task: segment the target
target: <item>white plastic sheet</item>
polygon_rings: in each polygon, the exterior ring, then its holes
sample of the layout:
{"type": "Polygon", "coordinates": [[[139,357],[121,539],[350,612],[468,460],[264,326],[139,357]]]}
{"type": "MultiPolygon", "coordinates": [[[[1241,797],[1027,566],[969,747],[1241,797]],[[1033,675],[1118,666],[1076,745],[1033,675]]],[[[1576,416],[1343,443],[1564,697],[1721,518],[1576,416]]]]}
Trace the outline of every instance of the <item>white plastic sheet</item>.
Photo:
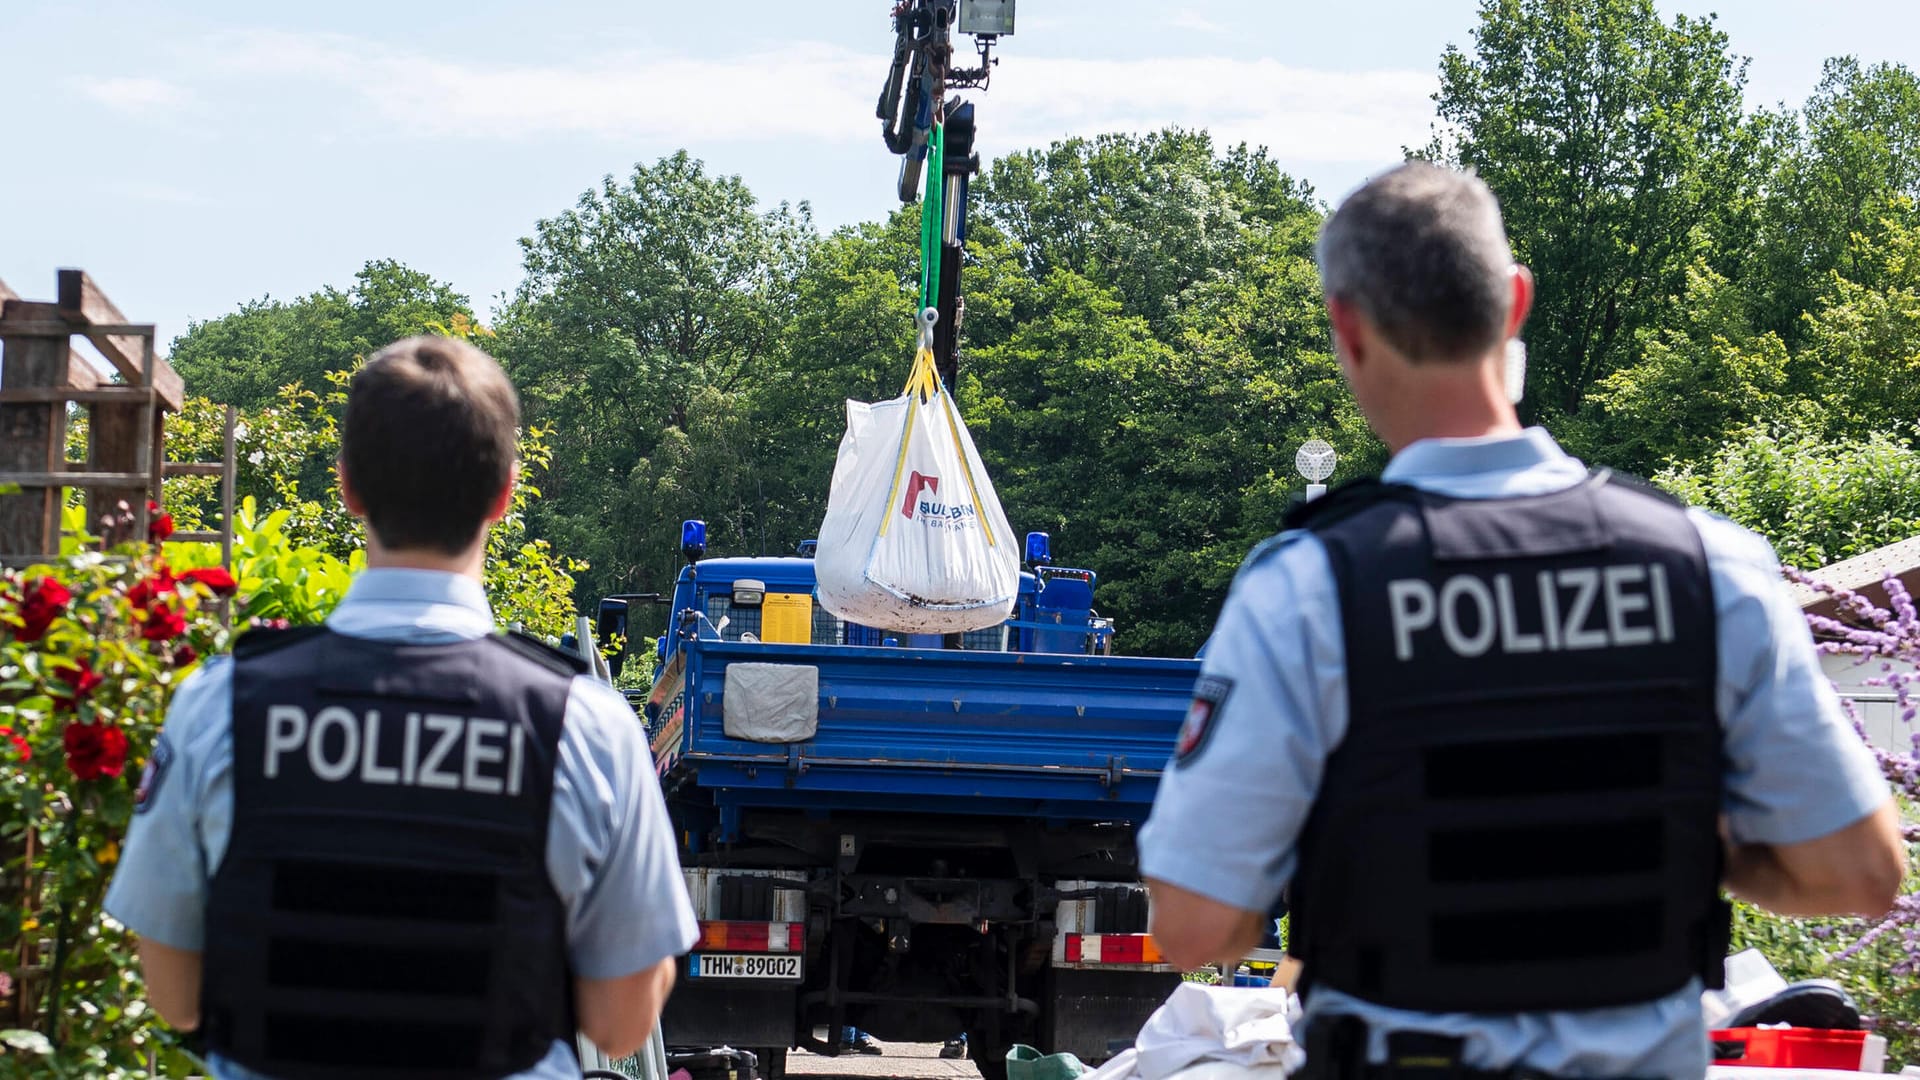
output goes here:
{"type": "Polygon", "coordinates": [[[1235,1076],[1278,1080],[1301,1067],[1306,1057],[1292,1034],[1302,1014],[1299,999],[1284,988],[1239,988],[1182,983],[1148,1020],[1139,1033],[1134,1046],[1081,1080],[1232,1080],[1235,1076]]]}
{"type": "Polygon", "coordinates": [[[930,352],[922,350],[903,396],[875,404],[847,401],[847,429],[838,454],[826,516],[818,536],[815,569],[821,605],[842,620],[902,633],[956,633],[993,627],[1009,617],[1018,591],[1019,551],[996,494],[950,396],[934,374],[930,352]]]}

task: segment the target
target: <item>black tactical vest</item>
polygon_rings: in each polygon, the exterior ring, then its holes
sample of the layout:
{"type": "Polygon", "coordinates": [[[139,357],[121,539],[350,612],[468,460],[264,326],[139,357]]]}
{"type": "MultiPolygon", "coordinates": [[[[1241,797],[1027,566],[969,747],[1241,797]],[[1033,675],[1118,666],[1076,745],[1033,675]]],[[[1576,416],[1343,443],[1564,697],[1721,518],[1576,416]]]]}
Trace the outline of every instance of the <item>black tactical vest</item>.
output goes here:
{"type": "Polygon", "coordinates": [[[1301,865],[1293,881],[1290,949],[1305,961],[1305,978],[1381,1005],[1425,1011],[1571,1010],[1643,1002],[1674,992],[1695,976],[1720,985],[1728,911],[1720,896],[1721,729],[1716,710],[1716,623],[1709,575],[1699,534],[1672,500],[1602,474],[1564,492],[1521,498],[1462,501],[1395,485],[1362,484],[1307,505],[1296,517],[1325,544],[1339,589],[1351,722],[1328,767],[1300,843],[1301,865]]]}
{"type": "Polygon", "coordinates": [[[202,1004],[207,1046],[245,1066],[283,1080],[497,1078],[530,1068],[559,1040],[574,1040],[563,910],[544,865],[553,775],[573,668],[567,657],[530,641],[496,637],[452,644],[407,645],[359,639],[315,628],[286,632],[250,631],[237,646],[233,696],[233,821],[229,846],[210,887],[202,1004]]]}

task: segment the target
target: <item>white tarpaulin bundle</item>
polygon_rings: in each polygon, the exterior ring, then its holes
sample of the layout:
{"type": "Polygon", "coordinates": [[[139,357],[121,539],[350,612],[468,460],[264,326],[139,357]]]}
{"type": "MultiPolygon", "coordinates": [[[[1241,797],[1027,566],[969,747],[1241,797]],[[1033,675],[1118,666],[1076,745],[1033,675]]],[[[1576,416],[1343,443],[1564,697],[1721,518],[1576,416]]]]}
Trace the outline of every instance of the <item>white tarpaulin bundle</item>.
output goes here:
{"type": "Polygon", "coordinates": [[[903,396],[880,403],[847,402],[847,429],[838,453],[826,516],[819,533],[815,564],[820,604],[839,618],[874,628],[906,633],[954,633],[989,628],[1008,619],[1018,592],[1019,552],[995,492],[972,441],[934,367],[931,350],[922,345],[903,396]]]}
{"type": "Polygon", "coordinates": [[[1239,1078],[1280,1080],[1303,1065],[1306,1058],[1293,1033],[1301,1017],[1300,1001],[1285,988],[1244,988],[1182,983],[1148,1020],[1136,1038],[1135,1044],[1082,1080],[1235,1080],[1239,1078]]]}

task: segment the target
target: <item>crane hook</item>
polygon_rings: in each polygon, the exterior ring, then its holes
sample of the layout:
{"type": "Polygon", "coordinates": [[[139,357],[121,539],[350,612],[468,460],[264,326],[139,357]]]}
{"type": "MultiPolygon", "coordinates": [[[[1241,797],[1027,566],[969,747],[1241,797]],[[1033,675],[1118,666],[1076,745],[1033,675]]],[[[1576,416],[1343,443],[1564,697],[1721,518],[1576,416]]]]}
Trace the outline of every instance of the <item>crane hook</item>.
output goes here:
{"type": "Polygon", "coordinates": [[[939,318],[939,311],[935,308],[930,306],[921,310],[916,317],[919,328],[918,349],[931,351],[934,343],[934,327],[939,318]]]}

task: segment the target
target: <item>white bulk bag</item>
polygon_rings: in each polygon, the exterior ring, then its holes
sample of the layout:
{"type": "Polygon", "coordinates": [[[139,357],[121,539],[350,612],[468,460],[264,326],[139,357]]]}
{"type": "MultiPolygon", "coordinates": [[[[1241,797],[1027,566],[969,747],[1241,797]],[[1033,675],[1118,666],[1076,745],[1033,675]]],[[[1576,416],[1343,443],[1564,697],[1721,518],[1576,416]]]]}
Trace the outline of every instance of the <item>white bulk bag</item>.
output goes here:
{"type": "Polygon", "coordinates": [[[904,395],[878,404],[847,401],[847,429],[838,453],[826,516],[818,534],[815,567],[821,605],[842,620],[901,633],[955,633],[992,627],[1009,618],[1018,590],[1019,552],[995,492],[954,403],[937,376],[930,349],[920,349],[904,395]]]}

